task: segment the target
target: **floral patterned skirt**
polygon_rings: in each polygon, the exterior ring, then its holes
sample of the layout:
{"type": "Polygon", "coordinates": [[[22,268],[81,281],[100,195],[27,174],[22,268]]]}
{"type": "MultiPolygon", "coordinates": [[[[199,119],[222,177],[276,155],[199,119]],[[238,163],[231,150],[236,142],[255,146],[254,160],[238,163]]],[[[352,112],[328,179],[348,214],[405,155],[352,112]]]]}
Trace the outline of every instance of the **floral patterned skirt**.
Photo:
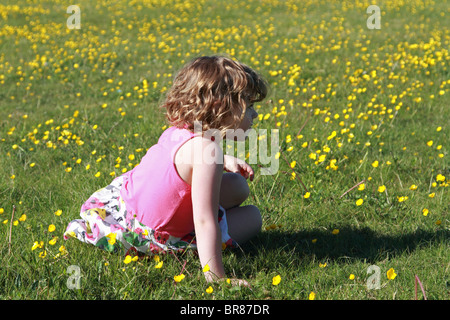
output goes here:
{"type": "MultiPolygon", "coordinates": [[[[133,251],[149,255],[159,253],[163,253],[171,251],[179,252],[188,249],[196,249],[195,233],[188,234],[183,237],[175,237],[165,232],[157,231],[143,224],[133,217],[127,212],[125,204],[120,194],[120,190],[125,177],[123,175],[114,179],[111,184],[93,193],[90,197],[82,206],[80,212],[81,219],[75,219],[69,223],[64,234],[64,239],[75,238],[83,242],[88,243],[110,252],[114,252],[121,249],[126,252],[133,251]]],[[[222,248],[231,247],[237,247],[237,243],[228,235],[228,228],[226,218],[226,212],[223,207],[219,206],[219,213],[218,217],[222,235],[222,248]]]]}

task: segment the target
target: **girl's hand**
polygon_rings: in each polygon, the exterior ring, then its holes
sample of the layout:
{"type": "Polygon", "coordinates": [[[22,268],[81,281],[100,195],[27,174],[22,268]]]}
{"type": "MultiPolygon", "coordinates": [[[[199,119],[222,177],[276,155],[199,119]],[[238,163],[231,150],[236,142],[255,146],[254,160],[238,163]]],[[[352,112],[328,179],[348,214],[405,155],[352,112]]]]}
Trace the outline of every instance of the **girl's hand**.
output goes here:
{"type": "Polygon", "coordinates": [[[233,278],[228,279],[222,278],[221,280],[226,282],[232,285],[233,286],[241,286],[249,288],[251,288],[250,284],[246,280],[233,278]]]}
{"type": "Polygon", "coordinates": [[[250,178],[250,181],[253,181],[254,177],[254,172],[251,166],[244,161],[242,160],[229,155],[224,155],[224,170],[228,172],[232,172],[241,174],[246,179],[250,178]]]}

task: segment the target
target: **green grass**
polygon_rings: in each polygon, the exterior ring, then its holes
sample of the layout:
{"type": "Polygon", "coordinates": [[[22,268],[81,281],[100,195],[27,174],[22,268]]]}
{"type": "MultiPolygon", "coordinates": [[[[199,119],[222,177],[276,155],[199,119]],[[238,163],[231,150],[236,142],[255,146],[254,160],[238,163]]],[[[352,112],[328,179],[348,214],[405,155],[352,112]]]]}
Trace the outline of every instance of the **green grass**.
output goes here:
{"type": "Polygon", "coordinates": [[[18,1],[0,7],[0,154],[0,232],[0,299],[307,299],[312,291],[318,300],[414,299],[414,275],[422,280],[428,299],[445,300],[449,297],[449,146],[449,54],[448,1],[378,1],[382,12],[381,30],[369,30],[366,26],[368,2],[338,1],[181,1],[132,1],[81,1],[81,30],[66,30],[66,4],[62,1],[18,1]],[[228,275],[250,280],[252,288],[239,288],[213,283],[214,292],[208,295],[198,257],[190,251],[180,256],[162,255],[163,267],[157,270],[152,257],[124,265],[122,254],[110,254],[73,239],[64,242],[62,235],[69,221],[78,218],[81,205],[94,191],[107,185],[114,177],[135,166],[164,130],[165,116],[158,107],[177,70],[195,55],[227,54],[257,69],[272,86],[268,99],[257,106],[259,114],[270,118],[257,121],[256,129],[279,129],[281,145],[280,170],[273,176],[261,175],[259,165],[253,165],[256,172],[247,204],[258,205],[263,217],[263,232],[240,249],[224,252],[224,264],[228,275]],[[74,265],[81,267],[81,289],[68,289],[68,267],[74,265]],[[367,288],[368,269],[372,264],[380,267],[380,290],[367,288]],[[176,285],[172,278],[182,271],[187,277],[176,285]],[[327,156],[320,164],[308,156],[312,154],[327,156]],[[390,281],[385,273],[392,267],[398,275],[390,281]],[[35,241],[44,241],[44,248],[31,250],[35,241]],[[364,179],[365,190],[350,189],[364,179]],[[274,287],[272,277],[281,275],[281,283],[274,287]],[[301,68],[290,85],[296,64],[301,68]],[[65,246],[67,253],[58,255],[60,246],[65,246]],[[337,170],[327,167],[334,158],[337,170]],[[380,185],[386,185],[386,192],[377,192],[380,185]],[[59,237],[54,246],[48,243],[53,237],[59,237]],[[50,224],[56,225],[54,233],[47,230],[50,224]],[[10,234],[13,205],[16,209],[10,234]],[[145,78],[149,85],[146,91],[142,85],[145,78]],[[137,157],[132,162],[128,158],[129,153],[137,157]],[[306,186],[311,197],[304,198],[306,186]],[[422,212],[425,207],[430,211],[425,217],[422,212]],[[294,169],[287,165],[295,160],[294,169]],[[440,174],[446,181],[437,181],[440,174]],[[354,204],[363,198],[363,205],[354,204]]]}

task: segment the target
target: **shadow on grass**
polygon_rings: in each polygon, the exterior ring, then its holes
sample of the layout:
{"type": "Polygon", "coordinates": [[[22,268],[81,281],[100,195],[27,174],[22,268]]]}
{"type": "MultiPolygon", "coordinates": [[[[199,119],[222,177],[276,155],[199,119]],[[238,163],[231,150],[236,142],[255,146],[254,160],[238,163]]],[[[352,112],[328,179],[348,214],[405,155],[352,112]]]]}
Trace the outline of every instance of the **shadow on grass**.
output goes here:
{"type": "Polygon", "coordinates": [[[263,231],[249,244],[244,244],[246,254],[258,254],[258,252],[282,251],[294,252],[303,257],[310,256],[314,256],[320,259],[326,259],[337,260],[351,258],[373,263],[387,257],[393,257],[405,253],[411,252],[422,247],[426,247],[433,243],[445,243],[448,245],[450,237],[450,232],[446,230],[426,231],[419,229],[414,232],[398,235],[382,235],[369,228],[363,228],[359,229],[350,227],[341,227],[338,234],[334,234],[328,230],[307,230],[294,232],[290,231],[276,230],[263,231]]]}

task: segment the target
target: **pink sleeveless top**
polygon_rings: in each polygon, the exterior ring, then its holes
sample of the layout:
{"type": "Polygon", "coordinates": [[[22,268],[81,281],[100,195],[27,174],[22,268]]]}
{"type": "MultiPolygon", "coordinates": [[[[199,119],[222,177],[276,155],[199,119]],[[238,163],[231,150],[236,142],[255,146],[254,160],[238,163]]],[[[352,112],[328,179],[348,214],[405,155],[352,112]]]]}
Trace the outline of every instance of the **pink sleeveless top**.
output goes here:
{"type": "Polygon", "coordinates": [[[179,176],[174,162],[176,153],[183,144],[197,135],[186,129],[180,129],[173,126],[165,130],[160,137],[157,144],[153,145],[141,160],[140,164],[130,171],[124,174],[124,180],[121,190],[121,196],[124,201],[129,215],[134,216],[145,225],[157,231],[166,232],[175,237],[182,237],[194,231],[193,213],[191,195],[191,186],[179,176]]]}

